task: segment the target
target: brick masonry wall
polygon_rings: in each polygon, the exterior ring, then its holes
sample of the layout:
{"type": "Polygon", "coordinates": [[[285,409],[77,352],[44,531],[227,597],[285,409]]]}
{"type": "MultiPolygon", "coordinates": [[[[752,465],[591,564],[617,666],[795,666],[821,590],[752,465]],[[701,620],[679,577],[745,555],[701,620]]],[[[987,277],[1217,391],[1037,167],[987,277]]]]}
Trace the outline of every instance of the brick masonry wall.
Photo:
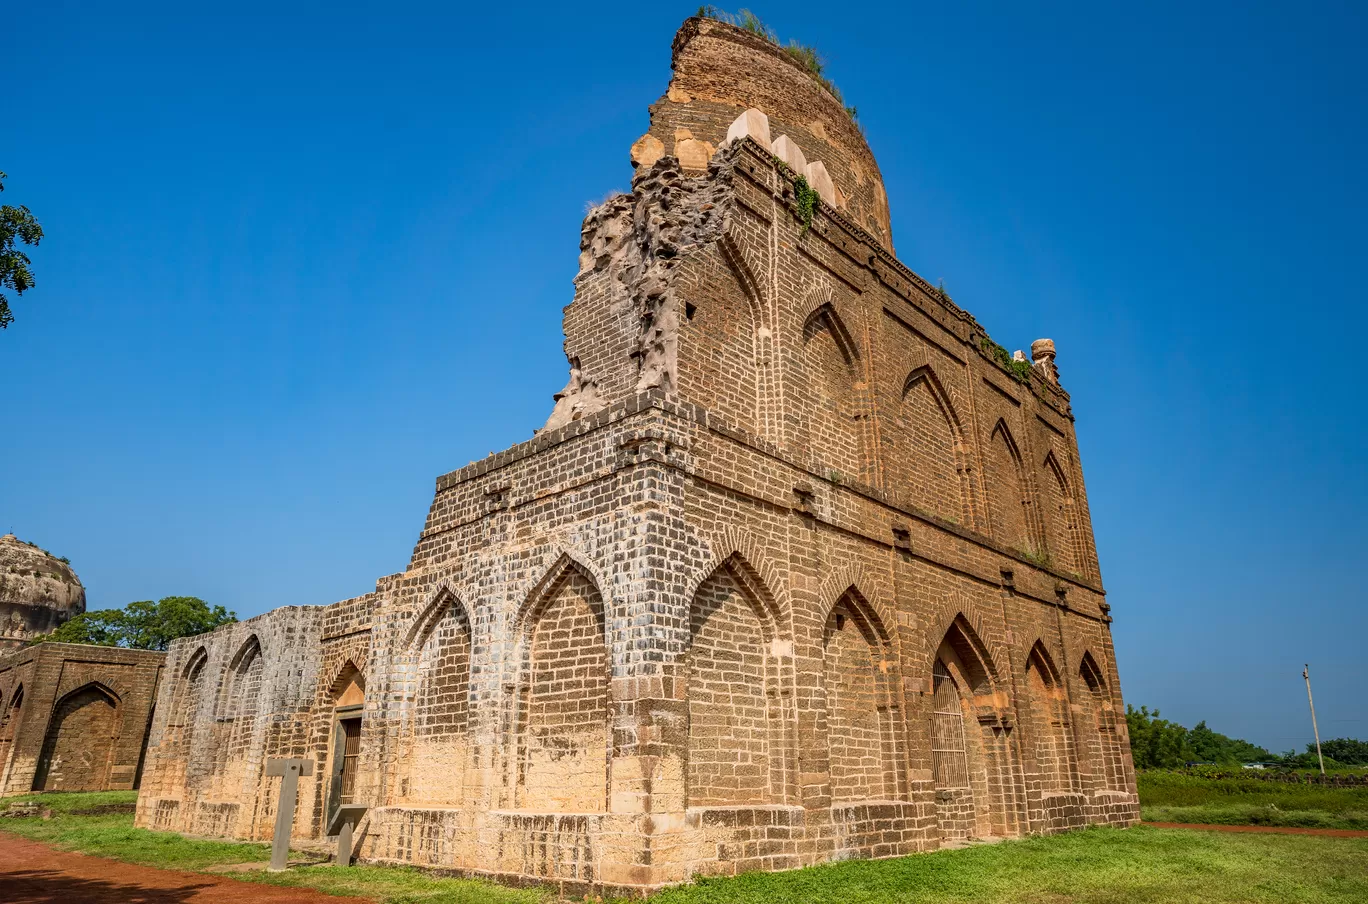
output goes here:
{"type": "Polygon", "coordinates": [[[116,790],[138,788],[151,715],[165,657],[163,653],[81,645],[45,643],[0,656],[0,794],[17,794],[37,790],[116,790]]]}
{"type": "Polygon", "coordinates": [[[787,134],[805,150],[807,160],[824,162],[835,186],[838,202],[858,225],[891,251],[892,245],[887,199],[878,165],[861,132],[839,101],[774,45],[745,31],[711,19],[688,19],[674,40],[672,59],[673,76],[668,91],[651,108],[651,125],[648,135],[660,143],[658,152],[678,157],[691,169],[705,169],[711,149],[721,145],[733,120],[746,108],[758,108],[770,116],[772,138],[787,134]]]}
{"type": "Polygon", "coordinates": [[[1119,683],[1069,404],[1050,357],[1018,376],[996,363],[983,328],[905,267],[855,218],[824,204],[808,229],[796,219],[790,172],[751,139],[722,147],[698,176],[665,157],[640,171],[632,194],[609,200],[586,217],[575,299],[564,314],[572,375],[549,426],[531,440],[442,477],[407,570],[379,580],[373,593],[324,608],[287,608],[172,645],[155,721],[138,824],[232,837],[268,837],[278,783],[262,776],[268,757],[311,758],[293,829],[299,843],[318,842],[339,787],[338,718],[363,716],[353,798],[372,807],[358,837],[363,857],[508,878],[640,890],[703,875],[908,853],[970,838],[1056,831],[1091,823],[1131,824],[1138,814],[1119,683]]]}

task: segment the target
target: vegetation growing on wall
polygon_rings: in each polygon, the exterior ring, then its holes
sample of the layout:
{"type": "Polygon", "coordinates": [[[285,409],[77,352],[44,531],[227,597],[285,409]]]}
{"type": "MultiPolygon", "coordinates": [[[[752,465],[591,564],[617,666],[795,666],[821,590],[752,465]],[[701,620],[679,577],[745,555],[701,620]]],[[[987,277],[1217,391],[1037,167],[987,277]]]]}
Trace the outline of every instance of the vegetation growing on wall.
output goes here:
{"type": "Polygon", "coordinates": [[[745,30],[769,42],[777,47],[821,84],[843,107],[853,122],[858,125],[858,109],[853,105],[847,105],[839,89],[825,74],[826,61],[814,47],[791,40],[786,44],[782,43],[775,32],[750,10],[744,8],[732,15],[712,5],[699,6],[697,16],[723,22],[745,30]]]}
{"type": "Polygon", "coordinates": [[[1021,361],[1015,360],[1006,348],[994,342],[986,336],[981,339],[982,349],[997,363],[1017,380],[1024,383],[1028,382],[1033,365],[1028,361],[1021,361]]]}
{"type": "Polygon", "coordinates": [[[818,207],[819,197],[817,191],[810,186],[805,177],[800,175],[796,179],[794,184],[795,198],[798,209],[799,218],[803,225],[802,233],[806,234],[811,225],[814,214],[818,207]]]}

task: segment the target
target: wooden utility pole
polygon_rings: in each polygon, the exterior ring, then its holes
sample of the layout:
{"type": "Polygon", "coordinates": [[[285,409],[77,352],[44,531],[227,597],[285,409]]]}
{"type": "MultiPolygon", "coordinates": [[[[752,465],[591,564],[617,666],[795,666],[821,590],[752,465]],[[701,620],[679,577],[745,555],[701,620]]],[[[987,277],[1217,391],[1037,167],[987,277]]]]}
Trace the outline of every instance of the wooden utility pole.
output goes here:
{"type": "Polygon", "coordinates": [[[1325,771],[1314,707],[1309,676],[1309,664],[1305,664],[1303,675],[1305,680],[1308,694],[1308,698],[1313,726],[1313,731],[1315,738],[1317,752],[1321,775],[1325,776],[1325,771]]]}

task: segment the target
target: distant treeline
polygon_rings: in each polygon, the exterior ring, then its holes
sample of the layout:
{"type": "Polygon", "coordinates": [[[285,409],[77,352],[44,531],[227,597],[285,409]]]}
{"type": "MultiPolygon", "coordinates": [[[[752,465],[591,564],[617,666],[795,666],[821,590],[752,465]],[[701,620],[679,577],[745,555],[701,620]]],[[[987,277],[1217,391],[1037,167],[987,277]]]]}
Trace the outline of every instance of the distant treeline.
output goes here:
{"type": "MultiPolygon", "coordinates": [[[[1300,753],[1290,750],[1278,755],[1245,740],[1232,738],[1211,730],[1204,721],[1189,729],[1177,723],[1162,719],[1158,710],[1151,711],[1143,706],[1138,709],[1127,705],[1127,723],[1134,763],[1137,768],[1173,769],[1192,763],[1232,764],[1256,762],[1296,768],[1315,768],[1318,764],[1315,743],[1308,744],[1306,752],[1300,753]]],[[[1368,765],[1368,741],[1345,738],[1322,741],[1321,747],[1326,767],[1368,765]]]]}

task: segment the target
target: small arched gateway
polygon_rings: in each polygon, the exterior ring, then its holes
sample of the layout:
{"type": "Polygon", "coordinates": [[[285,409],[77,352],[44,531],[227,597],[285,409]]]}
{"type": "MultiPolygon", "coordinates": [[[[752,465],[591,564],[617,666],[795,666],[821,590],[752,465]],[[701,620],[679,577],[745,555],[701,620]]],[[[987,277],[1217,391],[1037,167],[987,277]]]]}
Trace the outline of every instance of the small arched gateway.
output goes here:
{"type": "Polygon", "coordinates": [[[56,705],[44,742],[32,789],[43,791],[78,791],[97,790],[107,787],[114,741],[118,731],[119,696],[102,684],[92,682],[65,695],[56,705]]]}

